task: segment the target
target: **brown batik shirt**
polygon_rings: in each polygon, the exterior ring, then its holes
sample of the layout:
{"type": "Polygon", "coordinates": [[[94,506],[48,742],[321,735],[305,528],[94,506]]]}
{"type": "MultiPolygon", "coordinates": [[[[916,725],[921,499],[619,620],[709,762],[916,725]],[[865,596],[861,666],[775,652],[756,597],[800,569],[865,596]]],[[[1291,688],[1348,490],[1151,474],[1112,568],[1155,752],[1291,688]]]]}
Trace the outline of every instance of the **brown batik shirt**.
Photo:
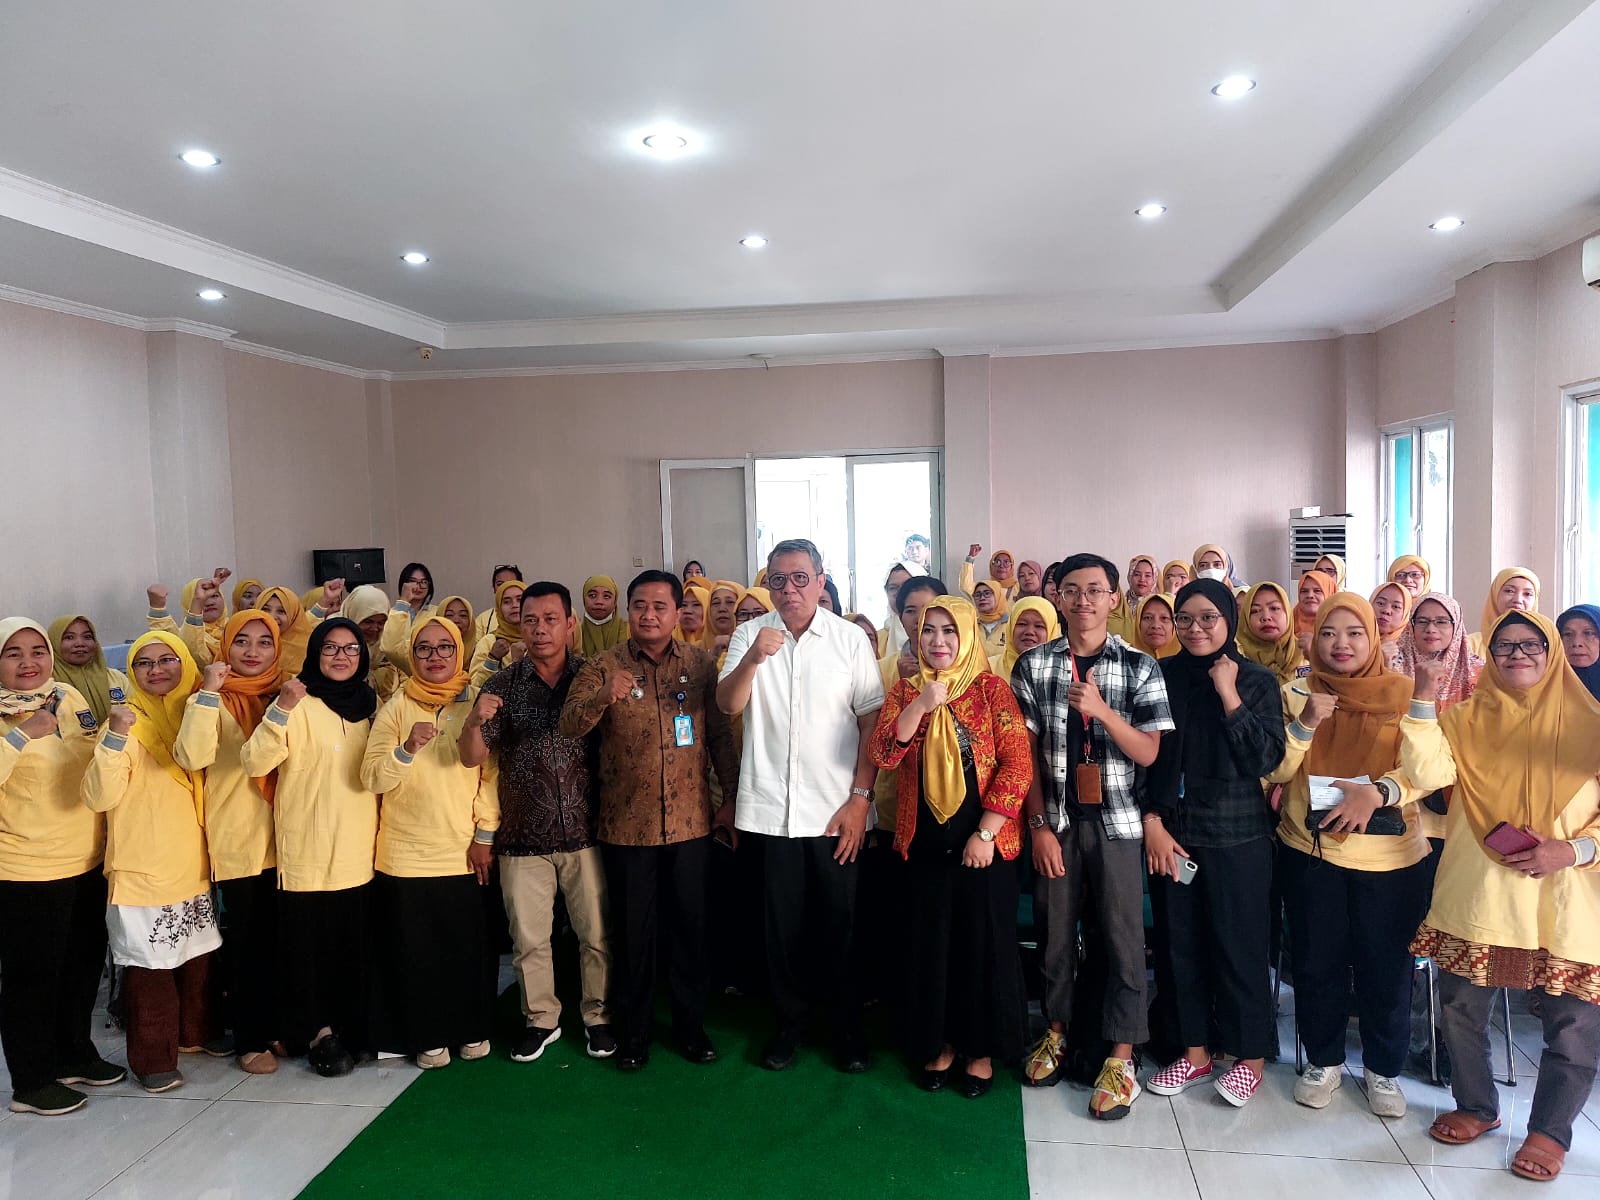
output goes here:
{"type": "Polygon", "coordinates": [[[502,708],[482,728],[483,740],[498,762],[501,823],[493,843],[496,855],[528,856],[577,851],[594,844],[596,831],[597,737],[564,735],[559,727],[563,706],[584,660],[569,654],[563,674],[554,687],[546,684],[526,658],[490,677],[481,691],[502,697],[502,708]]]}
{"type": "Polygon", "coordinates": [[[717,671],[715,658],[705,650],[673,639],[656,662],[631,639],[587,660],[571,686],[561,720],[561,732],[571,738],[598,730],[600,791],[598,836],[602,842],[627,846],[661,846],[708,836],[713,816],[709,772],[715,768],[724,796],[737,796],[738,757],[731,721],[716,705],[717,671]],[[608,706],[604,695],[606,675],[618,671],[633,679],[636,693],[608,706]],[[679,746],[675,719],[682,714],[692,722],[693,745],[679,746]]]}

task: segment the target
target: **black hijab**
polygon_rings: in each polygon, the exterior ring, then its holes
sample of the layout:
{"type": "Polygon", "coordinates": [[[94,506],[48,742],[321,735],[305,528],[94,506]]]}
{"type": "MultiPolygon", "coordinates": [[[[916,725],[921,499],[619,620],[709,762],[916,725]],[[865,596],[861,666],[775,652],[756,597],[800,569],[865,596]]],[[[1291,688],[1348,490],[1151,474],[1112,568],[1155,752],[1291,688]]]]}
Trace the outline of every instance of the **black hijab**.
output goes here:
{"type": "MultiPolygon", "coordinates": [[[[1558,632],[1564,633],[1567,623],[1574,618],[1581,618],[1590,621],[1600,632],[1600,606],[1581,604],[1570,608],[1561,614],[1556,623],[1558,632]]],[[[1588,667],[1580,668],[1574,664],[1573,669],[1581,681],[1593,696],[1600,700],[1600,660],[1588,667]]]]}
{"type": "Polygon", "coordinates": [[[310,695],[320,700],[331,710],[347,722],[358,722],[370,719],[376,711],[378,704],[376,693],[368,681],[370,666],[369,650],[358,626],[348,618],[334,617],[319,623],[310,635],[305,662],[298,676],[310,695]],[[321,669],[321,652],[329,634],[338,629],[348,630],[355,637],[359,655],[357,670],[349,679],[341,681],[330,680],[321,669]]]}
{"type": "Polygon", "coordinates": [[[1221,727],[1226,715],[1209,673],[1216,660],[1226,655],[1239,665],[1241,698],[1250,672],[1266,670],[1245,658],[1235,642],[1239,617],[1237,601],[1231,589],[1221,581],[1201,578],[1180,589],[1174,601],[1174,614],[1181,612],[1186,601],[1199,595],[1214,605],[1226,624],[1226,637],[1220,650],[1206,656],[1193,655],[1185,645],[1178,654],[1159,661],[1176,730],[1163,738],[1163,746],[1175,741],[1174,753],[1161,755],[1160,783],[1166,784],[1170,772],[1172,789],[1176,790],[1176,774],[1181,772],[1191,780],[1226,780],[1238,776],[1221,727]]]}

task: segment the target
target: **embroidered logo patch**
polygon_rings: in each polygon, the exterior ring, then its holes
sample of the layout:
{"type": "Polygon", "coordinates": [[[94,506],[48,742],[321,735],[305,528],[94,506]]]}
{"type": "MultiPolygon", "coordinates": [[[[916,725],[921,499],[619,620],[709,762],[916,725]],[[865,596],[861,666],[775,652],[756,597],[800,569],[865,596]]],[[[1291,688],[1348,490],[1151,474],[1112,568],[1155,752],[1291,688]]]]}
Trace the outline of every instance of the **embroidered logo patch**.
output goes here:
{"type": "Polygon", "coordinates": [[[96,728],[96,720],[91,710],[78,710],[76,715],[80,725],[85,732],[93,732],[96,728]]]}
{"type": "Polygon", "coordinates": [[[114,685],[109,691],[109,698],[115,703],[120,704],[125,703],[125,696],[124,689],[114,685]]]}

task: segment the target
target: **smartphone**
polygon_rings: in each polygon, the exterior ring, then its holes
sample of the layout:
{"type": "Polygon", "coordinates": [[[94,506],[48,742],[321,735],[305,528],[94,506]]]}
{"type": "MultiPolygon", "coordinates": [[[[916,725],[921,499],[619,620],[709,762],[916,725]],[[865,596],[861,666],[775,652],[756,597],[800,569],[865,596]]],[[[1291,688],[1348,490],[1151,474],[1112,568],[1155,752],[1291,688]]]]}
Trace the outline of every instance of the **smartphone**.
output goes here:
{"type": "Polygon", "coordinates": [[[1181,855],[1175,855],[1178,868],[1178,873],[1175,882],[1182,885],[1191,884],[1198,871],[1198,865],[1191,859],[1181,855]]]}
{"type": "Polygon", "coordinates": [[[1535,848],[1539,843],[1535,838],[1505,821],[1501,821],[1491,829],[1484,839],[1484,846],[1504,857],[1535,848]]]}
{"type": "Polygon", "coordinates": [[[713,827],[713,843],[729,850],[735,849],[731,832],[724,826],[713,827]]]}

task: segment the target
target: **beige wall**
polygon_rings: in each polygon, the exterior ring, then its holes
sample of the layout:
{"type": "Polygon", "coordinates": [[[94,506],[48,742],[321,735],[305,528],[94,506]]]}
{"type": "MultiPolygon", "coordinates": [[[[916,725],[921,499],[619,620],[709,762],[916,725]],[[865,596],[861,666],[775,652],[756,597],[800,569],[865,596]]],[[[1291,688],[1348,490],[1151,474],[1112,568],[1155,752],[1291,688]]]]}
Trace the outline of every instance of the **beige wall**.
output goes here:
{"type": "Polygon", "coordinates": [[[549,376],[392,384],[398,536],[389,553],[396,567],[409,558],[428,562],[440,591],[463,591],[478,604],[489,596],[488,570],[497,562],[516,561],[529,573],[577,585],[590,573],[611,573],[624,585],[636,558],[657,567],[662,551],[658,460],[934,446],[941,444],[941,364],[932,359],[788,368],[549,376]]]}
{"type": "Polygon", "coordinates": [[[1454,408],[1455,297],[1378,331],[1378,423],[1380,428],[1451,412],[1454,408]]]}
{"type": "Polygon", "coordinates": [[[44,623],[67,611],[85,610],[95,617],[108,641],[142,629],[143,590],[157,569],[147,388],[146,335],[129,329],[16,304],[0,302],[0,426],[4,431],[6,488],[4,547],[0,551],[0,615],[27,615],[44,623]]]}
{"type": "MultiPolygon", "coordinates": [[[[1044,563],[1078,549],[1103,553],[1123,567],[1136,552],[1187,559],[1198,545],[1212,540],[1228,547],[1244,579],[1283,578],[1288,571],[1288,509],[1316,503],[1333,512],[1343,506],[1343,422],[1339,397],[1337,342],[1330,341],[993,359],[990,374],[994,543],[1044,563]]],[[[964,535],[961,513],[949,513],[951,542],[990,541],[980,529],[964,535]]]]}

